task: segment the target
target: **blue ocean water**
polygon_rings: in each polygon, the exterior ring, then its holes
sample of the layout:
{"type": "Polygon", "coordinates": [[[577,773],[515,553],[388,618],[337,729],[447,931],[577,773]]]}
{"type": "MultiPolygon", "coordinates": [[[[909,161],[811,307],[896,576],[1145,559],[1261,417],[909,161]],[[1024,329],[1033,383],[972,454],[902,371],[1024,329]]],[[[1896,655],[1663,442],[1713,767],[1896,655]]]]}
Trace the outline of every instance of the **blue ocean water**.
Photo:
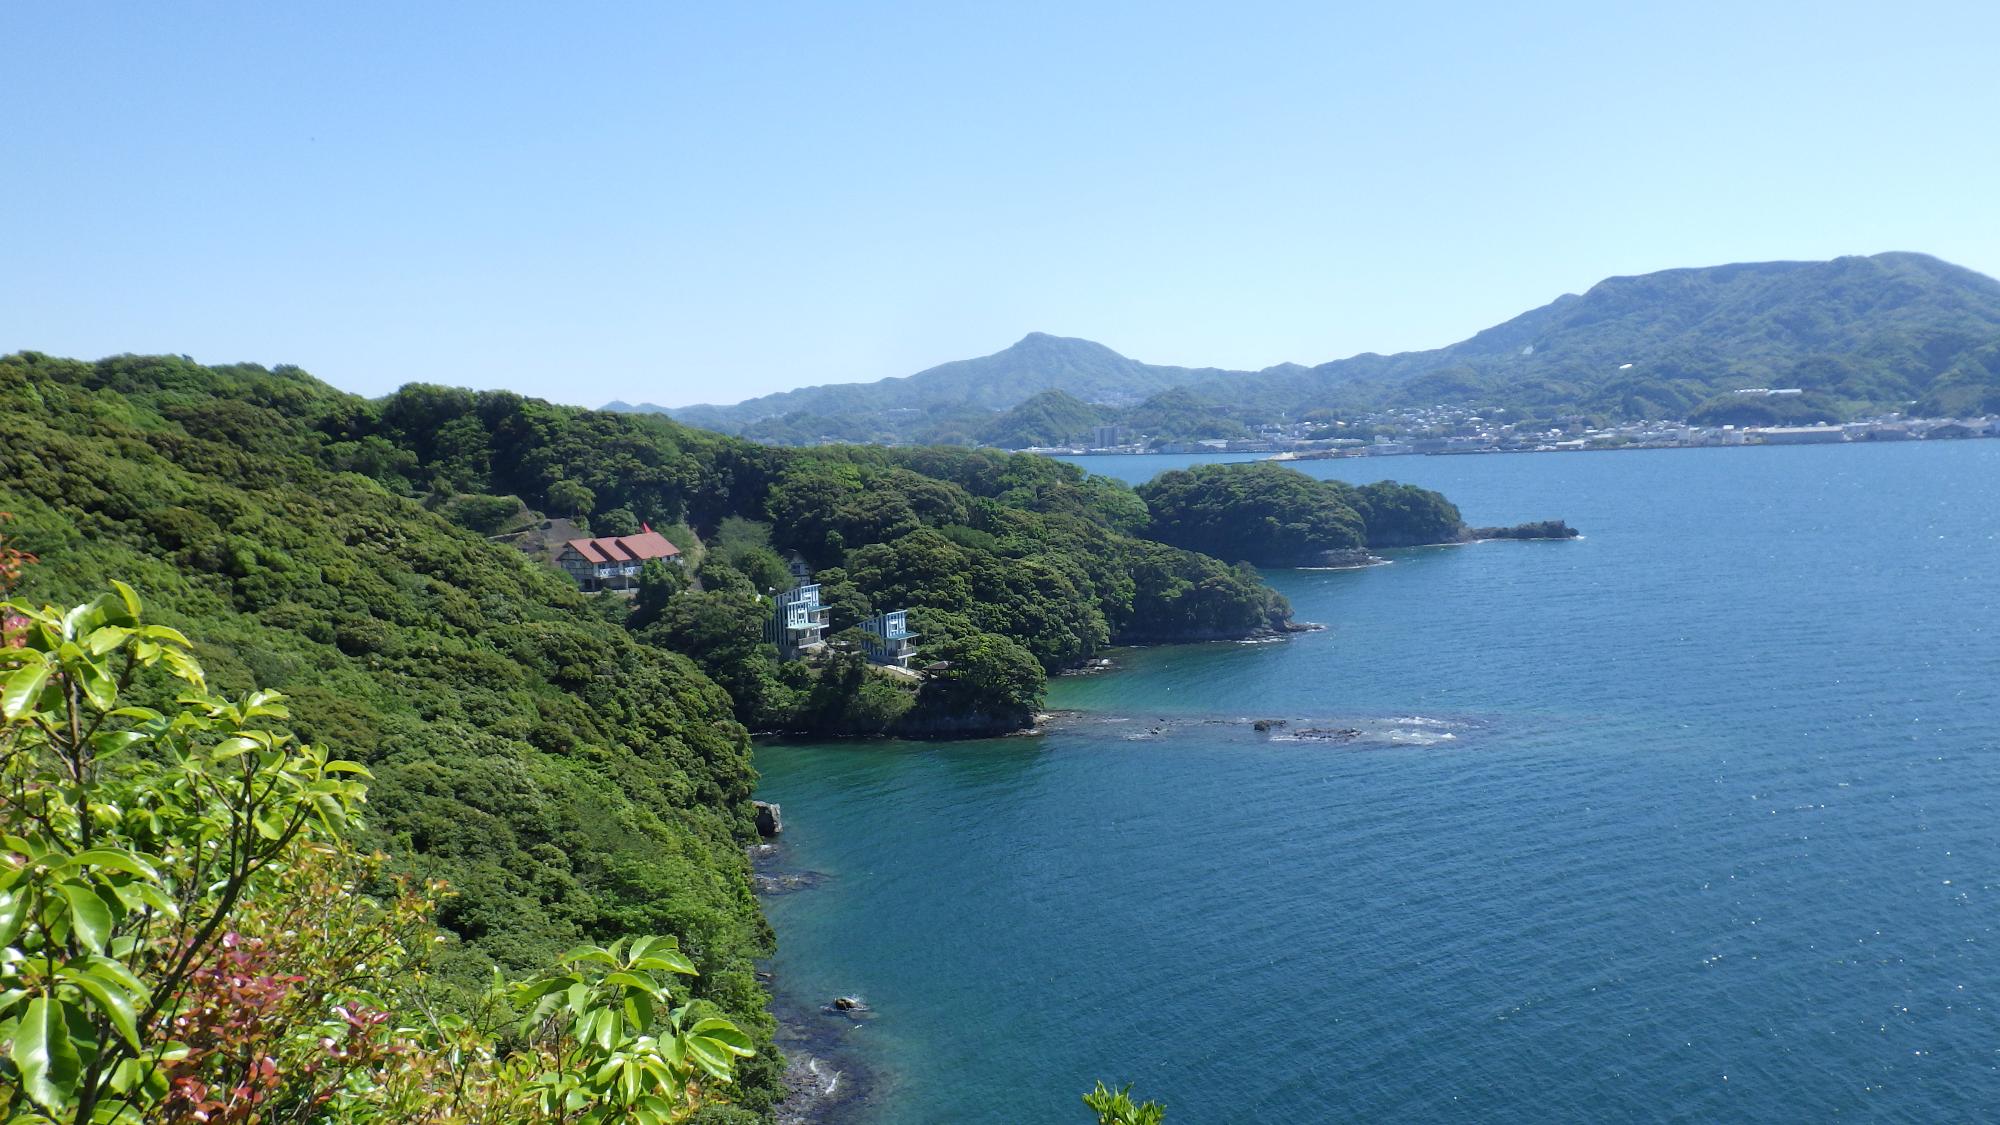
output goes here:
{"type": "MultiPolygon", "coordinates": [[[[759,751],[763,796],[785,805],[787,862],[830,876],[819,888],[769,900],[781,987],[808,998],[859,992],[879,1014],[846,1033],[878,1075],[861,1119],[879,1124],[1086,1121],[1078,1094],[1101,1076],[1168,1103],[1170,1122],[1445,1121],[1961,1121],[2000,1111],[2000,441],[1317,462],[1305,470],[1362,482],[1385,474],[1447,492],[1476,524],[1563,517],[1586,532],[1574,543],[1494,543],[1404,552],[1383,568],[1268,575],[1322,631],[1271,644],[1128,650],[1118,672],[1057,682],[1051,704],[1084,712],[1045,736],[956,745],[774,745],[759,751]],[[1254,733],[1257,717],[1360,734],[1341,742],[1254,733]]],[[[1186,458],[1099,458],[1089,468],[1139,480],[1186,458]]]]}

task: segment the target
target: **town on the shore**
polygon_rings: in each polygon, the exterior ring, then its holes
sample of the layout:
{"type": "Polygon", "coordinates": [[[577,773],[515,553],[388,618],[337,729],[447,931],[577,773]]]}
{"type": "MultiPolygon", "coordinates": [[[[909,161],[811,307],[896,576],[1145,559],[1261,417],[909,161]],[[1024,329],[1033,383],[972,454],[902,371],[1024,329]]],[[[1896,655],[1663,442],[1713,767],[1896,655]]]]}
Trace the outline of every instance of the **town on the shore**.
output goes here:
{"type": "MultiPolygon", "coordinates": [[[[1920,418],[1891,413],[1848,422],[1765,426],[1699,425],[1673,420],[1606,422],[1592,426],[1590,417],[1578,414],[1524,423],[1506,421],[1507,412],[1442,404],[1363,413],[1342,421],[1281,422],[1256,426],[1254,438],[1164,440],[1120,426],[1098,426],[1087,444],[1023,449],[1019,452],[1066,455],[1264,453],[1277,460],[1424,454],[1459,454],[1764,445],[1789,445],[2000,437],[2000,415],[1965,418],[1920,418]]],[[[1800,393],[1790,389],[1745,388],[1744,394],[1781,396],[1800,393]]]]}

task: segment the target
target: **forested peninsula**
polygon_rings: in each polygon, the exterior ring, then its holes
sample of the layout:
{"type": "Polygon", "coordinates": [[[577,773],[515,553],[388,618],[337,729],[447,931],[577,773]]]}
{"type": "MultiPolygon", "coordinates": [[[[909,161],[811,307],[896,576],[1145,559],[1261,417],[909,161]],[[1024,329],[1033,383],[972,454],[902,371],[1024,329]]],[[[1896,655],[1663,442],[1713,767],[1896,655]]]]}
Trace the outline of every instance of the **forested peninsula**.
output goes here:
{"type": "Polygon", "coordinates": [[[1367,550],[1445,544],[1495,538],[1528,539],[1572,539],[1578,533],[1557,519],[1505,528],[1470,528],[1456,506],[1439,493],[1389,480],[1358,486],[1335,480],[1319,480],[1277,462],[1205,464],[1164,472],[1136,490],[1150,513],[1146,535],[1188,549],[1268,567],[1346,566],[1368,558],[1367,550]]]}

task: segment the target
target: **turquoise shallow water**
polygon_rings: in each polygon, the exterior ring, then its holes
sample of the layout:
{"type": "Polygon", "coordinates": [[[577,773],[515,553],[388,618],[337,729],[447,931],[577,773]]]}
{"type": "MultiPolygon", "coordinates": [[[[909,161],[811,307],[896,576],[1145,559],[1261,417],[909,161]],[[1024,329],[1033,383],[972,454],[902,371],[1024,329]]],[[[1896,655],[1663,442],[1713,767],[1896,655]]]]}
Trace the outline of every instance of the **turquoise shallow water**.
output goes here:
{"type": "MultiPolygon", "coordinates": [[[[1041,738],[954,745],[767,746],[761,795],[785,804],[788,862],[831,876],[818,888],[769,900],[783,986],[805,997],[860,992],[880,1014],[848,1034],[881,1072],[863,1119],[873,1123],[1082,1121],[1078,1092],[1102,1076],[1169,1103],[1169,1122],[1434,1121],[1972,1120],[2000,1105],[2000,477],[2000,442],[1331,461],[1307,469],[1362,481],[1384,474],[1446,491],[1476,524],[1565,517],[1587,534],[1573,543],[1497,543],[1402,553],[1386,568],[1269,575],[1323,631],[1275,644],[1154,648],[1124,653],[1120,672],[1058,682],[1051,702],[1086,716],[1041,738]],[[1255,716],[1363,732],[1347,744],[1265,738],[1247,728],[1255,716]]],[[[1100,458],[1089,468],[1138,479],[1185,459],[1100,458]]]]}

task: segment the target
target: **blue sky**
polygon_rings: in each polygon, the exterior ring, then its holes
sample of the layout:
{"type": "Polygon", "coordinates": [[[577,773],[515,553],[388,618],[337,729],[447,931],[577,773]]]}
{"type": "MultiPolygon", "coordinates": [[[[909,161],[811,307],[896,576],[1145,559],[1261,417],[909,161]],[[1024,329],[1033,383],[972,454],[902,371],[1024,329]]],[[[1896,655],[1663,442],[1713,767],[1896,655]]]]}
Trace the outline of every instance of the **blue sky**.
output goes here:
{"type": "Polygon", "coordinates": [[[338,386],[373,395],[414,380],[515,389],[564,401],[724,402],[802,384],[873,379],[1000,349],[1030,330],[1089,337],[1148,362],[1246,367],[1442,345],[1608,275],[1731,261],[1914,249],[2000,275],[2000,3],[1889,3],[867,4],[139,4],[15,0],[0,18],[0,347],[88,357],[133,350],[303,366],[338,386]]]}

